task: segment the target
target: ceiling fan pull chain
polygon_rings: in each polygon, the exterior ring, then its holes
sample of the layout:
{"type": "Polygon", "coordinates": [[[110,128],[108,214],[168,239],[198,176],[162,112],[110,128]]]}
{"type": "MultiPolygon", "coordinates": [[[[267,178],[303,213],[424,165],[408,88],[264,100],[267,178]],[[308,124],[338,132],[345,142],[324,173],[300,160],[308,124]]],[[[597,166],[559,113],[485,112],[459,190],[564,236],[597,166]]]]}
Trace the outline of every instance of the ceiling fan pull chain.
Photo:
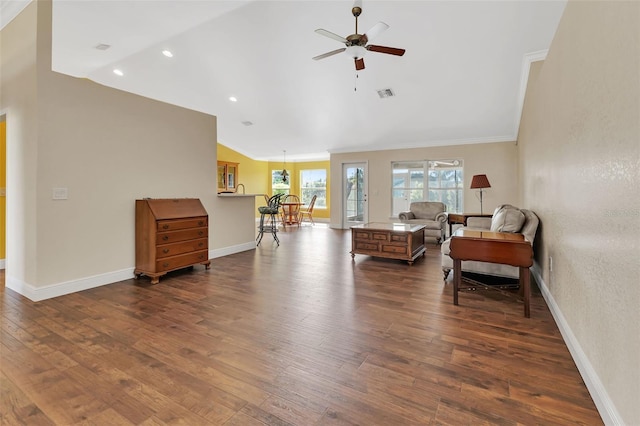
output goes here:
{"type": "Polygon", "coordinates": [[[356,71],[354,81],[354,92],[358,91],[357,90],[357,80],[359,77],[358,73],[356,71]]]}

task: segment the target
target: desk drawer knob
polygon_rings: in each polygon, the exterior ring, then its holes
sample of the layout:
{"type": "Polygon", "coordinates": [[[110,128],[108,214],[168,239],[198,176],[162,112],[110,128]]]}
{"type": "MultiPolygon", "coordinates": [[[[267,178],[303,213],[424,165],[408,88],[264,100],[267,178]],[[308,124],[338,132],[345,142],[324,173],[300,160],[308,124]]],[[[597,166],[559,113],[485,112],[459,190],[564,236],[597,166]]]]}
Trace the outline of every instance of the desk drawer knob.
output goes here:
{"type": "Polygon", "coordinates": [[[163,262],[163,267],[168,267],[169,265],[169,263],[165,262],[164,264],[163,262]]]}
{"type": "Polygon", "coordinates": [[[203,231],[199,231],[199,233],[197,233],[201,236],[205,234],[204,233],[203,231]]]}
{"type": "Polygon", "coordinates": [[[204,221],[199,221],[198,224],[199,226],[203,226],[204,225],[204,221]]]}
{"type": "Polygon", "coordinates": [[[204,245],[201,241],[198,245],[200,247],[202,247],[204,245]]]}
{"type": "Polygon", "coordinates": [[[169,229],[169,225],[165,224],[164,226],[163,224],[163,229],[169,229]]]}
{"type": "Polygon", "coordinates": [[[165,254],[169,253],[170,250],[166,248],[164,249],[163,250],[164,255],[165,254]]]}
{"type": "Polygon", "coordinates": [[[162,237],[163,242],[164,241],[168,241],[169,239],[169,237],[165,235],[165,236],[162,237]]]}

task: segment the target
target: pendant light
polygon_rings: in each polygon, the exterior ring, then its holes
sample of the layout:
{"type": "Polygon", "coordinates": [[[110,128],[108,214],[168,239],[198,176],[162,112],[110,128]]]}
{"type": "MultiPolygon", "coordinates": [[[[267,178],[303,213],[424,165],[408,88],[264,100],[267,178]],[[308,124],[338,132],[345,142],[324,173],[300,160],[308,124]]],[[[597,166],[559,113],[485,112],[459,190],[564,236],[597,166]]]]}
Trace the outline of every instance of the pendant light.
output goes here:
{"type": "Polygon", "coordinates": [[[286,169],[286,150],[283,150],[283,169],[281,173],[282,178],[284,183],[288,183],[288,178],[289,174],[286,169]]]}

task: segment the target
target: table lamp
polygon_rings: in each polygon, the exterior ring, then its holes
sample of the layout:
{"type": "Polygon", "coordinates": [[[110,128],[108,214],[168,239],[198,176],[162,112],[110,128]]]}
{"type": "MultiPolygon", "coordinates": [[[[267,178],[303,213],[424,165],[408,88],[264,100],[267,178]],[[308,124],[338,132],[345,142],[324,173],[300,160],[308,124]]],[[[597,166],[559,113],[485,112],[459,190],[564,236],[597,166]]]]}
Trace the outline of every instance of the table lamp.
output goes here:
{"type": "Polygon", "coordinates": [[[473,175],[470,188],[473,189],[479,189],[481,209],[480,214],[483,214],[483,188],[490,188],[491,186],[485,173],[480,175],[473,175]]]}

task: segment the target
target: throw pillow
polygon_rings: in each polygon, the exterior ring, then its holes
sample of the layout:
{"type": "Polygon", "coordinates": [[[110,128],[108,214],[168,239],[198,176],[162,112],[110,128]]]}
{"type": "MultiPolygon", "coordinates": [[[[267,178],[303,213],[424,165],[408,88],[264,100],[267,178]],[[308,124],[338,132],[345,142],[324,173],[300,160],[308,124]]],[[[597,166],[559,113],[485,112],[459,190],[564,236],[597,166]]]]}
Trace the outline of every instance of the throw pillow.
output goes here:
{"type": "Polygon", "coordinates": [[[525,220],[525,215],[518,209],[509,205],[504,205],[495,212],[492,218],[490,231],[495,232],[509,232],[513,233],[520,232],[525,220]]]}

